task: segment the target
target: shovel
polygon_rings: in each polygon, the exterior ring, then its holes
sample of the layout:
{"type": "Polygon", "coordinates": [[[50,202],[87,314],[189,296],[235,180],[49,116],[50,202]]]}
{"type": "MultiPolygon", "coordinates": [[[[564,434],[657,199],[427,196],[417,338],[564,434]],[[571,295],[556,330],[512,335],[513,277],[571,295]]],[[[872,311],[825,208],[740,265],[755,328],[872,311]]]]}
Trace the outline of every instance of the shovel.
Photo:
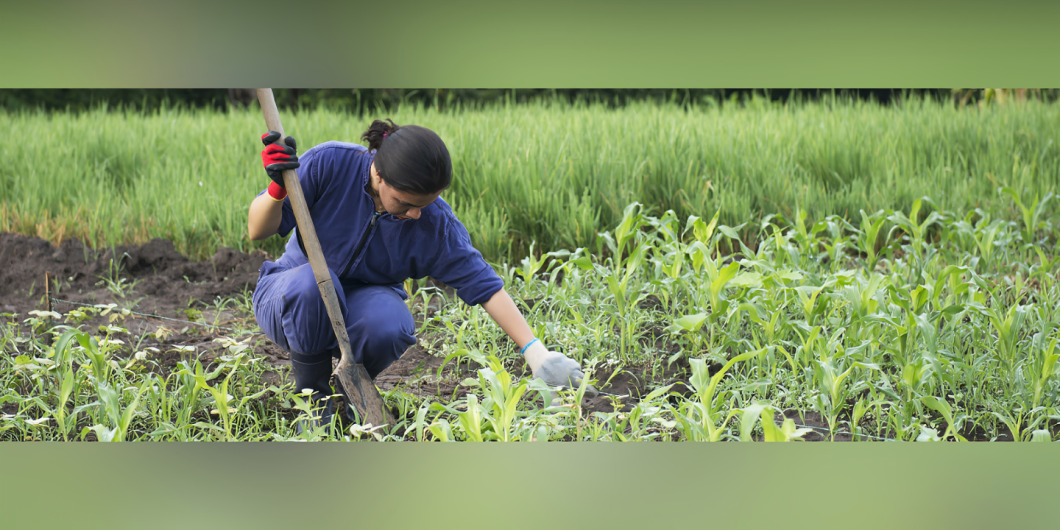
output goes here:
{"type": "MultiPolygon", "coordinates": [[[[335,374],[347,405],[352,405],[363,424],[380,425],[394,425],[393,419],[386,409],[382,399],[363,365],[355,363],[334,285],[318,241],[313,223],[306,205],[296,170],[283,170],[282,175],[295,217],[297,228],[304,244],[307,256],[319,288],[337,339],[341,355],[335,374]]],[[[285,137],[272,89],[257,89],[257,96],[264,115],[268,130],[280,132],[280,138],[275,142],[283,147],[285,137]]]]}

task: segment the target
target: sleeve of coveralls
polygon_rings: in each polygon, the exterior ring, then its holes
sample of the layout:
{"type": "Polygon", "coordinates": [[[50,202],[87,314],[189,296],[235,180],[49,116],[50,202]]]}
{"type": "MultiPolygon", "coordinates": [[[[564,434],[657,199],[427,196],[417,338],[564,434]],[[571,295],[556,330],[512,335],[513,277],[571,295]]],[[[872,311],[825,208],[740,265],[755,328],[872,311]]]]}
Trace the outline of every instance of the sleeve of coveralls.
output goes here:
{"type": "Polygon", "coordinates": [[[440,246],[438,257],[434,262],[430,276],[456,289],[458,295],[467,305],[477,305],[487,301],[504,286],[503,281],[472,245],[467,231],[460,222],[456,221],[448,223],[446,234],[440,246]]]}
{"type": "MultiPolygon", "coordinates": [[[[296,170],[307,208],[312,209],[319,194],[320,185],[319,172],[319,151],[309,150],[306,154],[299,158],[300,165],[296,170]]],[[[295,218],[289,196],[283,200],[281,222],[277,233],[286,238],[297,224],[295,218]]]]}

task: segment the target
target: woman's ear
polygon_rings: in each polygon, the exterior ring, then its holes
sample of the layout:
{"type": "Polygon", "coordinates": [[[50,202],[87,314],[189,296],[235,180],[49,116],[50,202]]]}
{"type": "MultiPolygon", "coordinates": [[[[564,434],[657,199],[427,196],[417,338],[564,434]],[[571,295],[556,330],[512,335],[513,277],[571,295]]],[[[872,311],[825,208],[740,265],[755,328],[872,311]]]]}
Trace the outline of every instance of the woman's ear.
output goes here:
{"type": "Polygon", "coordinates": [[[381,178],[378,173],[375,166],[374,161],[370,168],[370,183],[374,189],[378,190],[381,184],[381,178]]]}

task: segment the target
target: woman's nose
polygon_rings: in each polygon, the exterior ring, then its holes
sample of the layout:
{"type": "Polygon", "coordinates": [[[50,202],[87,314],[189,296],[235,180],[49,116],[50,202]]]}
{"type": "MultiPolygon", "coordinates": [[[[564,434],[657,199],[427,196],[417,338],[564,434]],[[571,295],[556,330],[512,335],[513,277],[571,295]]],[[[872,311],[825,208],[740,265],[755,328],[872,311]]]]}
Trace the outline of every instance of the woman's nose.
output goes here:
{"type": "Polygon", "coordinates": [[[406,216],[413,219],[418,219],[420,216],[420,209],[418,208],[411,208],[406,212],[406,216]]]}

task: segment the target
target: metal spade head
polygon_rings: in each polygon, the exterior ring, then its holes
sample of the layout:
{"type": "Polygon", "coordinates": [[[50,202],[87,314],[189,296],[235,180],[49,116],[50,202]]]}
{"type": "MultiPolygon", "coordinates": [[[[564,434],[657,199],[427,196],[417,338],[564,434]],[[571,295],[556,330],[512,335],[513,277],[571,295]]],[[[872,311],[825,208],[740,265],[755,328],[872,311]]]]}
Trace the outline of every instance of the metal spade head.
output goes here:
{"type": "Polygon", "coordinates": [[[345,355],[335,370],[335,377],[338,382],[338,386],[348,407],[352,407],[356,412],[357,418],[351,417],[349,409],[347,407],[347,416],[350,421],[359,421],[362,425],[370,423],[374,426],[385,425],[394,425],[394,420],[386,408],[369,375],[363,365],[347,362],[345,355]]]}

